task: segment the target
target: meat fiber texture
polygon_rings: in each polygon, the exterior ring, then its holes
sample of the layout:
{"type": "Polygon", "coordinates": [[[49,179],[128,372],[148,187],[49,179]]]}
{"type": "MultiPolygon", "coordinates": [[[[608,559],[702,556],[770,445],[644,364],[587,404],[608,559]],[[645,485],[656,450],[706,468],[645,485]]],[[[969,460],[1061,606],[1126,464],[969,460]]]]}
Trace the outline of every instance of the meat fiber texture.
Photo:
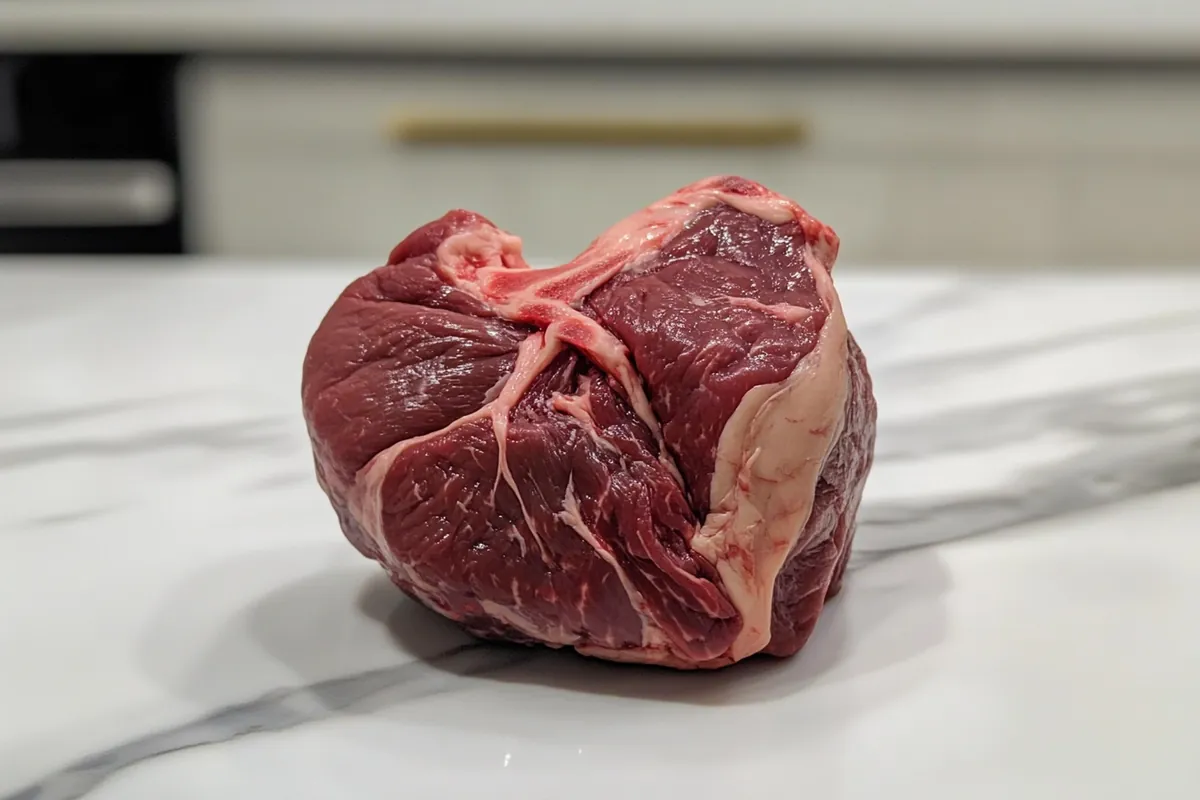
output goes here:
{"type": "Polygon", "coordinates": [[[807,641],[827,600],[839,591],[873,454],[876,410],[863,355],[848,331],[830,273],[840,245],[835,233],[790,200],[746,179],[718,177],[696,182],[612,226],[571,262],[552,269],[531,269],[522,257],[521,241],[474,212],[455,210],[413,232],[391,251],[387,264],[352,282],[331,306],[311,340],[304,364],[301,395],[318,477],[350,542],[365,556],[378,561],[402,591],[481,638],[572,648],[588,656],[682,668],[717,668],[759,653],[789,657],[807,641]]]}

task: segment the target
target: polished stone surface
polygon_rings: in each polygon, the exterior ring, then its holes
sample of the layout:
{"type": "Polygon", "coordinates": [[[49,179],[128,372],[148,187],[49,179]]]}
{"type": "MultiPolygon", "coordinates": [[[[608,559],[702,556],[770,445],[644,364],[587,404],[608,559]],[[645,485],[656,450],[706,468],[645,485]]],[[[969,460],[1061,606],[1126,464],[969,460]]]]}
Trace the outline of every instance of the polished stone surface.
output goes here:
{"type": "Polygon", "coordinates": [[[0,606],[0,800],[393,797],[723,797],[809,793],[822,798],[1190,798],[1200,797],[1195,727],[1200,703],[1200,274],[970,274],[844,270],[838,283],[850,322],[869,359],[880,404],[878,461],[867,488],[853,571],[803,654],[786,662],[753,662],[713,674],[686,674],[589,662],[572,655],[478,644],[401,596],[345,542],[315,481],[299,411],[299,365],[309,333],[357,265],[289,266],[208,261],[80,264],[0,262],[0,606]]]}

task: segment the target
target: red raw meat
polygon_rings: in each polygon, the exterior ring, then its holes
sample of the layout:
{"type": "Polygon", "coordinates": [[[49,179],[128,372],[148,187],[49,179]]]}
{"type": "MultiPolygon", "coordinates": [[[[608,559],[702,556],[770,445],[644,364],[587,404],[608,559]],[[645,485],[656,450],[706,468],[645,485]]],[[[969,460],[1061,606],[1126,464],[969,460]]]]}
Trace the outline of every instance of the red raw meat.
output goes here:
{"type": "Polygon", "coordinates": [[[520,241],[473,212],[453,211],[413,232],[393,250],[386,264],[352,283],[336,300],[311,340],[303,369],[303,405],[318,475],[349,540],[414,598],[482,637],[573,648],[588,656],[685,668],[718,668],[757,653],[791,656],[808,640],[824,603],[839,589],[874,448],[876,409],[863,357],[848,330],[830,274],[838,249],[837,235],[790,200],[746,179],[718,176],[692,184],[611,227],[568,265],[535,271],[523,261],[520,241]]]}

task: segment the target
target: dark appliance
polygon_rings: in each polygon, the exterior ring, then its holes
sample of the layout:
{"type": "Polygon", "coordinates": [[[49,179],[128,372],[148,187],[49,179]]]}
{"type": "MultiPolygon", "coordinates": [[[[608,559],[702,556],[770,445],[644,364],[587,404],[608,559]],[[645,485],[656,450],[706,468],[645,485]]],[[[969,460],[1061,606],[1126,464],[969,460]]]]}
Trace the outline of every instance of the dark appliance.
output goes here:
{"type": "Polygon", "coordinates": [[[0,254],[179,254],[184,250],[175,85],[178,57],[170,55],[0,54],[0,254]]]}

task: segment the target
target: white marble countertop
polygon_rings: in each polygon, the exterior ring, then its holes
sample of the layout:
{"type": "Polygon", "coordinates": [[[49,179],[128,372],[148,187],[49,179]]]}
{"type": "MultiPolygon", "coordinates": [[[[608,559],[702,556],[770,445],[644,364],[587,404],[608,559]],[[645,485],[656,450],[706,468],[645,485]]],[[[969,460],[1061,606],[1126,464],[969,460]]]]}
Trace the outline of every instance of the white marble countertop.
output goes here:
{"type": "Polygon", "coordinates": [[[0,797],[4,800],[255,798],[432,798],[655,797],[722,798],[802,792],[819,798],[1189,798],[1200,797],[1195,728],[1200,692],[1200,274],[994,274],[841,270],[840,294],[875,377],[881,415],[877,466],[867,487],[855,566],[806,649],[790,662],[755,662],[712,674],[685,674],[588,662],[573,655],[479,645],[404,599],[344,541],[313,475],[298,406],[299,364],[308,336],[336,292],[366,265],[296,267],[193,261],[147,266],[0,261],[0,589],[0,797]]]}
{"type": "Polygon", "coordinates": [[[43,50],[264,50],[361,52],[368,50],[404,55],[430,52],[576,55],[871,56],[908,56],[1144,58],[1194,58],[1200,29],[1200,7],[1192,0],[1157,0],[1150,8],[1133,0],[996,0],[968,3],[949,0],[759,0],[750,14],[741,5],[720,0],[691,0],[687,4],[633,0],[609,0],[603,3],[564,3],[557,0],[345,0],[335,3],[318,0],[9,0],[0,3],[0,49],[43,50]]]}

